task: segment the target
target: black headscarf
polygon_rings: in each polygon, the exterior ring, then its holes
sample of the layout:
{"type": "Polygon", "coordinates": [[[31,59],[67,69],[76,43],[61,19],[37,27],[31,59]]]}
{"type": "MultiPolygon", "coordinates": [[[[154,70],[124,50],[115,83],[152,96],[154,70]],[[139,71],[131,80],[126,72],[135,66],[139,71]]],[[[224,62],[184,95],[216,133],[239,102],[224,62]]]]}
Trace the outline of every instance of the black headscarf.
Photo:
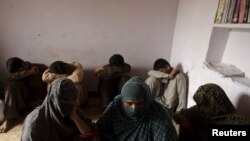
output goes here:
{"type": "MultiPolygon", "coordinates": [[[[76,85],[70,80],[66,78],[60,78],[53,81],[49,91],[42,105],[38,107],[29,114],[26,118],[24,124],[21,141],[26,141],[64,141],[62,140],[73,141],[80,140],[80,134],[77,128],[73,122],[69,117],[70,114],[73,109],[76,102],[77,92],[76,85]]],[[[91,122],[85,118],[79,108],[77,111],[80,115],[86,122],[91,122]]]]}
{"type": "Polygon", "coordinates": [[[49,72],[57,74],[66,74],[71,73],[71,69],[70,65],[62,61],[56,61],[52,63],[49,68],[49,72]]]}

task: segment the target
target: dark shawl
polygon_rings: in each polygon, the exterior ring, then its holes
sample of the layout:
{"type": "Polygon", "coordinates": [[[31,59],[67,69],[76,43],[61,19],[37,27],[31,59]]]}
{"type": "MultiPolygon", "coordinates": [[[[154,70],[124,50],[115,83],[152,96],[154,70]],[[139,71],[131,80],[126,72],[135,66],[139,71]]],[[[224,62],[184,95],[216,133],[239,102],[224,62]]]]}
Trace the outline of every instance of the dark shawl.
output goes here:
{"type": "Polygon", "coordinates": [[[245,119],[237,114],[236,115],[236,110],[224,91],[221,87],[215,84],[209,83],[211,84],[207,84],[200,87],[194,95],[193,98],[195,101],[197,105],[204,105],[209,107],[209,111],[212,111],[207,115],[203,115],[203,117],[211,123],[216,124],[243,124],[247,121],[245,119]]]}
{"type": "Polygon", "coordinates": [[[35,74],[24,77],[22,73],[19,72],[15,73],[11,73],[8,78],[8,84],[5,91],[5,107],[4,111],[5,119],[9,120],[14,118],[18,116],[25,108],[28,109],[38,105],[39,104],[43,101],[46,96],[47,89],[47,85],[46,83],[42,81],[42,75],[43,73],[47,68],[48,67],[42,64],[32,64],[28,62],[26,62],[29,66],[27,71],[33,67],[37,67],[37,73],[35,74]]]}
{"type": "MultiPolygon", "coordinates": [[[[75,100],[77,96],[77,92],[75,84],[71,80],[64,78],[60,78],[53,81],[52,85],[42,105],[38,107],[34,110],[26,117],[23,128],[21,140],[24,141],[72,141],[81,140],[79,131],[73,122],[69,117],[69,113],[70,114],[74,106],[74,104],[68,102],[68,99],[75,100]]],[[[80,110],[76,111],[83,116],[80,110]]],[[[82,118],[86,121],[88,119],[82,118]]]]}
{"type": "Polygon", "coordinates": [[[174,127],[173,127],[171,119],[168,111],[161,106],[160,104],[155,101],[150,93],[149,87],[147,86],[143,80],[137,77],[133,77],[125,83],[122,89],[121,94],[116,97],[109,105],[103,114],[97,122],[102,137],[101,140],[122,141],[173,141],[177,140],[177,135],[174,127]],[[144,107],[143,112],[140,112],[140,114],[129,114],[125,110],[123,105],[123,101],[128,99],[133,100],[139,100],[144,99],[144,107]]]}
{"type": "Polygon", "coordinates": [[[231,125],[248,124],[248,121],[243,117],[237,114],[235,108],[227,96],[223,89],[219,86],[215,84],[210,83],[205,85],[200,86],[194,95],[193,98],[196,103],[196,105],[190,108],[181,110],[180,114],[184,116],[188,119],[191,124],[193,131],[193,139],[191,140],[207,140],[208,138],[208,129],[216,125],[231,125]],[[204,106],[208,107],[210,112],[206,113],[202,112],[200,112],[199,106],[204,106]]]}
{"type": "Polygon", "coordinates": [[[103,66],[103,70],[97,73],[98,78],[103,79],[114,79],[123,75],[129,75],[131,68],[131,66],[129,64],[125,63],[121,66],[119,66],[107,65],[103,66]]]}

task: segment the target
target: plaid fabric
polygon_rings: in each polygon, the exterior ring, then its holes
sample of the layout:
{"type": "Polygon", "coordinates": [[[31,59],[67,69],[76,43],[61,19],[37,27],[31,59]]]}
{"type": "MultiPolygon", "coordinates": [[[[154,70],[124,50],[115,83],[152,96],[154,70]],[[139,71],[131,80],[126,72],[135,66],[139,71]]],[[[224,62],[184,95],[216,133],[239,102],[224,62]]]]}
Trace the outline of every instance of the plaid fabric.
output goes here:
{"type": "Polygon", "coordinates": [[[163,108],[160,104],[155,101],[150,93],[149,87],[145,84],[143,80],[137,77],[133,77],[128,81],[125,84],[122,89],[121,94],[116,97],[109,105],[105,111],[102,116],[97,122],[97,124],[100,128],[101,136],[103,140],[126,141],[173,141],[177,140],[177,135],[175,129],[172,124],[171,118],[167,109],[163,108]],[[138,96],[131,96],[131,93],[138,94],[137,91],[142,89],[142,87],[144,91],[139,92],[143,92],[145,104],[144,108],[144,112],[142,116],[137,119],[130,117],[125,113],[122,101],[130,97],[141,98],[141,96],[137,97],[138,96]]]}

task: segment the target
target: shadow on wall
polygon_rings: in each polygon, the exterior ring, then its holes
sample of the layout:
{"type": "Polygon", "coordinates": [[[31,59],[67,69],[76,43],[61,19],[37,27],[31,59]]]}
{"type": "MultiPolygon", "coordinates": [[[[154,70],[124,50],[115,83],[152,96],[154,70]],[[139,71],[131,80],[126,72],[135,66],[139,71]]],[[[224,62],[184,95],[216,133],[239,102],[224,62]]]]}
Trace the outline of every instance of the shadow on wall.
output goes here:
{"type": "Polygon", "coordinates": [[[147,74],[150,69],[148,68],[149,69],[144,68],[136,67],[131,66],[131,77],[136,76],[140,77],[145,80],[147,79],[148,75],[149,74],[147,74]]]}
{"type": "Polygon", "coordinates": [[[250,96],[246,94],[241,94],[241,96],[239,100],[236,108],[238,113],[241,115],[247,117],[250,121],[250,114],[249,110],[250,104],[250,96]]]}
{"type": "Polygon", "coordinates": [[[84,69],[84,82],[87,88],[87,91],[97,91],[98,79],[99,78],[95,75],[94,70],[95,69],[90,70],[92,69],[84,69]]]}
{"type": "Polygon", "coordinates": [[[186,80],[186,85],[187,83],[186,90],[186,101],[187,105],[186,106],[188,105],[188,100],[187,102],[189,91],[189,79],[188,72],[184,72],[183,69],[182,65],[180,64],[179,63],[176,67],[176,69],[181,70],[179,71],[183,73],[186,80]]]}
{"type": "Polygon", "coordinates": [[[6,74],[5,61],[6,61],[4,53],[5,51],[4,52],[4,47],[5,47],[2,41],[1,40],[0,38],[0,86],[4,85],[4,80],[6,79],[6,75],[4,74],[6,74]]]}

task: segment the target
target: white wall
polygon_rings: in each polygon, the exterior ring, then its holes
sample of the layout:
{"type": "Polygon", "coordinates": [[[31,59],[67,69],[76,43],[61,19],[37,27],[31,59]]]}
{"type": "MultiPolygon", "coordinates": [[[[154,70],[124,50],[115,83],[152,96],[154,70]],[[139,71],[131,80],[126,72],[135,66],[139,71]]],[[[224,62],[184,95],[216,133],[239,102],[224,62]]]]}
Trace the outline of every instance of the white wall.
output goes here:
{"type": "Polygon", "coordinates": [[[93,73],[93,69],[100,65],[106,64],[110,56],[115,53],[119,53],[123,55],[126,61],[132,65],[133,69],[133,75],[139,75],[145,78],[147,69],[152,67],[154,60],[159,57],[163,57],[169,60],[170,56],[178,1],[176,0],[20,0],[0,0],[0,79],[4,80],[6,76],[5,61],[10,57],[16,56],[32,62],[43,63],[47,65],[56,60],[75,61],[79,61],[83,66],[85,70],[85,80],[91,90],[95,89],[96,82],[96,78],[93,73]]]}
{"type": "MultiPolygon", "coordinates": [[[[189,107],[195,104],[192,98],[193,95],[200,85],[207,83],[215,83],[220,85],[225,91],[228,95],[233,104],[238,108],[241,107],[240,111],[244,114],[244,111],[248,111],[247,108],[250,104],[250,92],[246,89],[237,85],[228,79],[222,78],[218,75],[211,71],[202,68],[202,62],[206,59],[206,55],[208,50],[210,37],[212,32],[212,28],[215,14],[217,8],[218,0],[179,0],[178,11],[173,43],[173,47],[171,57],[171,62],[174,66],[180,64],[185,72],[188,73],[189,81],[188,108],[189,107]]],[[[248,37],[244,37],[244,42],[241,43],[245,45],[244,46],[242,52],[236,56],[231,57],[231,60],[225,60],[227,61],[231,61],[233,60],[238,61],[240,55],[243,55],[245,57],[241,57],[241,66],[247,66],[246,71],[249,71],[250,67],[248,61],[250,58],[247,52],[249,53],[250,49],[247,45],[247,39],[249,39],[249,32],[248,37]]],[[[232,46],[233,41],[235,45],[235,40],[237,40],[242,36],[237,33],[232,33],[235,35],[230,36],[227,45],[232,46]],[[231,38],[235,38],[232,41],[231,38]]],[[[235,53],[236,45],[234,50],[228,51],[230,47],[225,49],[224,55],[229,54],[235,53]]],[[[226,56],[223,58],[226,59],[226,56]]]]}
{"type": "Polygon", "coordinates": [[[179,64],[182,66],[184,72],[188,74],[189,80],[188,108],[194,104],[192,96],[199,86],[202,84],[201,81],[202,80],[200,71],[196,68],[200,68],[202,63],[205,59],[208,47],[210,35],[211,34],[214,15],[216,10],[217,0],[179,0],[178,10],[177,15],[177,19],[175,29],[171,59],[171,63],[174,67],[179,64]]]}
{"type": "Polygon", "coordinates": [[[250,57],[250,49],[249,45],[250,33],[250,29],[246,30],[235,30],[231,31],[229,36],[228,40],[224,53],[222,60],[224,62],[226,62],[230,64],[234,64],[240,69],[245,72],[245,75],[250,78],[250,65],[249,61],[250,57]]]}

